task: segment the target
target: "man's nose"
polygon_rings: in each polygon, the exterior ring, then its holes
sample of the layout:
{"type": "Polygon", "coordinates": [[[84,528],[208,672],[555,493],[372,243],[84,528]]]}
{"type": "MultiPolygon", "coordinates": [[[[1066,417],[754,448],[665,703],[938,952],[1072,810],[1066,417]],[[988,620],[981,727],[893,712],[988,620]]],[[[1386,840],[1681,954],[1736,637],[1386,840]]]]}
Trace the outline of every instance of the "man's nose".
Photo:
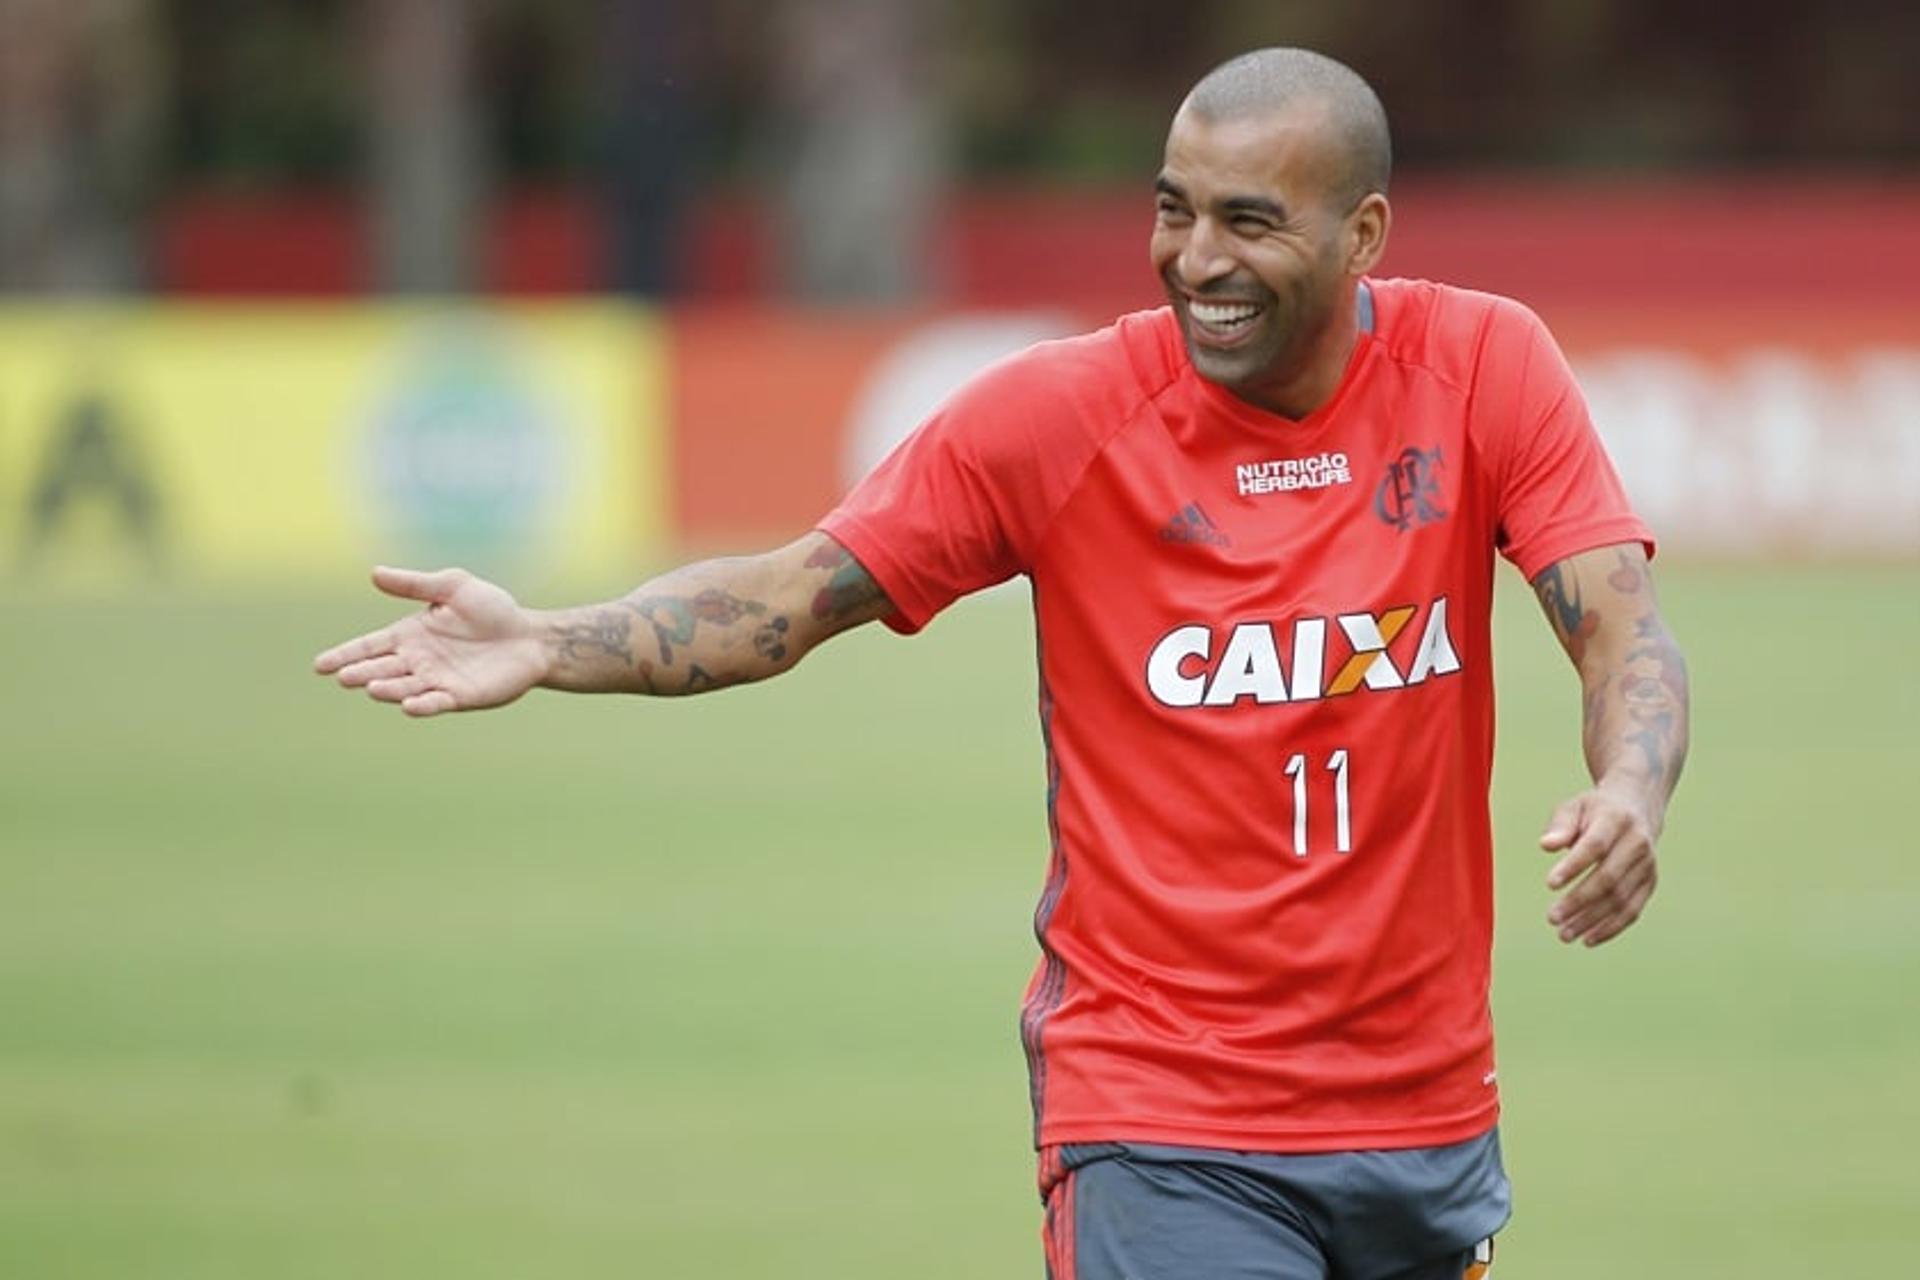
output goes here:
{"type": "Polygon", "coordinates": [[[1182,283],[1193,288],[1199,288],[1230,275],[1236,265],[1225,244],[1218,224],[1212,218],[1198,217],[1193,223],[1186,241],[1177,259],[1177,267],[1182,283]]]}

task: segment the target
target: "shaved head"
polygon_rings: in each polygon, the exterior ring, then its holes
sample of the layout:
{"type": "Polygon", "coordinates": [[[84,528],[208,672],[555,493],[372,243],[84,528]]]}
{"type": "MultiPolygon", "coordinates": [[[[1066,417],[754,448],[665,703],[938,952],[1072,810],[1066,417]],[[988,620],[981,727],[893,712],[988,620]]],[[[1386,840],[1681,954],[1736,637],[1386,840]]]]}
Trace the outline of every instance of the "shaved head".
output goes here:
{"type": "Polygon", "coordinates": [[[1391,146],[1386,116],[1380,101],[1366,81],[1342,63],[1307,49],[1276,47],[1248,52],[1216,67],[1194,86],[1180,109],[1214,122],[1283,114],[1308,113],[1315,117],[1339,162],[1329,194],[1343,211],[1373,192],[1386,193],[1391,171],[1391,146]]]}

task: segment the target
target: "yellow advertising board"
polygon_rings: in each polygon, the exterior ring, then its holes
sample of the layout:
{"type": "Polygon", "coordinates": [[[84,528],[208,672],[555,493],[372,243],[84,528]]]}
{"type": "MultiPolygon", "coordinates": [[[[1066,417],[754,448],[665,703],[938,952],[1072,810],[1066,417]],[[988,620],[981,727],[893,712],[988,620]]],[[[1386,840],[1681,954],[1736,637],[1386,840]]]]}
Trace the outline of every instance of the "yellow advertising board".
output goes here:
{"type": "Polygon", "coordinates": [[[0,307],[0,578],[102,581],[359,575],[372,561],[466,565],[489,572],[613,576],[645,559],[667,531],[663,328],[651,313],[613,304],[509,307],[170,305],[0,307]]]}

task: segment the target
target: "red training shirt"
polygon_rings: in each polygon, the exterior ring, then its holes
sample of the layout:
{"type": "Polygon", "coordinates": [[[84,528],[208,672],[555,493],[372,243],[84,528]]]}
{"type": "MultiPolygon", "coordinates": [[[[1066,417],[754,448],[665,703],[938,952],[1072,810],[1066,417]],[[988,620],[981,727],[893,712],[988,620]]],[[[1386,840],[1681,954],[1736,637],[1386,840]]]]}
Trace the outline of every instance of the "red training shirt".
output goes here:
{"type": "Polygon", "coordinates": [[[1256,409],[1194,372],[1169,309],[1138,313],[1092,335],[1035,346],[978,376],[902,444],[819,526],[860,560],[896,606],[892,627],[912,633],[958,596],[1024,572],[1034,584],[1053,857],[1035,924],[1043,953],[1022,1013],[1039,1144],[1127,1140],[1284,1152],[1404,1147],[1464,1141],[1498,1118],[1489,1004],[1492,903],[1489,789],[1494,727],[1489,631],[1495,548],[1530,578],[1561,558],[1601,545],[1652,540],[1631,509],[1559,350],[1533,313],[1508,300],[1415,280],[1368,281],[1374,316],[1330,402],[1298,422],[1256,409]]]}

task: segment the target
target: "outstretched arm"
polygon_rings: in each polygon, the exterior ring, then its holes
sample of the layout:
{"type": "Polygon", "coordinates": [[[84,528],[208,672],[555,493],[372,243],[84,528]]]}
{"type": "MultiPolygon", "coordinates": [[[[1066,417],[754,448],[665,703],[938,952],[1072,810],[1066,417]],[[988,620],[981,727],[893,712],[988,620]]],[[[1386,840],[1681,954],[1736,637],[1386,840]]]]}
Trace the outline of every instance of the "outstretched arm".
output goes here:
{"type": "Polygon", "coordinates": [[[315,670],[418,716],[504,705],[536,686],[575,691],[680,695],[757,680],[786,671],[818,643],[848,628],[887,615],[892,604],[851,554],[823,533],[815,532],[764,555],[704,561],[673,571],[605,604],[553,611],[524,609],[502,588],[456,568],[429,573],[377,568],[373,582],[388,594],[425,603],[425,610],[328,650],[315,659],[315,670]]]}
{"type": "Polygon", "coordinates": [[[1655,849],[1688,746],[1688,683],[1683,656],[1661,617],[1644,551],[1637,543],[1592,550],[1555,563],[1532,581],[1552,627],[1579,673],[1583,689],[1583,744],[1593,787],[1558,807],[1541,838],[1542,848],[1563,853],[1549,873],[1548,887],[1567,890],[1547,916],[1563,941],[1599,945],[1620,933],[1640,917],[1657,881],[1655,849]]]}

